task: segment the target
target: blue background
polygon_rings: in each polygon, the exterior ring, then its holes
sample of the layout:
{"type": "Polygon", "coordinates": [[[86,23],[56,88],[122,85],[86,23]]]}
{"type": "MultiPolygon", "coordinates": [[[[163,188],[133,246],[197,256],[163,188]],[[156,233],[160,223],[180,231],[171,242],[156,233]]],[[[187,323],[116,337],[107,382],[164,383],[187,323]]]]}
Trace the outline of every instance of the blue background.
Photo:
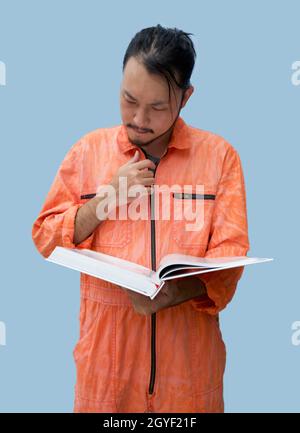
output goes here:
{"type": "Polygon", "coordinates": [[[145,27],[159,24],[191,32],[197,53],[197,59],[192,78],[195,92],[181,114],[187,123],[222,135],[237,149],[242,160],[246,183],[250,244],[249,256],[274,257],[274,262],[247,268],[232,301],[220,316],[222,333],[227,349],[224,396],[226,412],[300,412],[300,347],[292,344],[291,324],[300,319],[299,262],[299,216],[298,189],[299,183],[300,87],[291,84],[291,64],[300,58],[299,1],[149,1],[105,1],[0,1],[0,60],[6,63],[7,83],[0,90],[1,198],[1,261],[0,318],[6,325],[6,346],[0,346],[0,412],[72,412],[75,372],[72,351],[78,337],[79,291],[79,273],[47,263],[36,251],[31,238],[31,227],[41,208],[60,163],[71,146],[84,134],[94,129],[120,124],[119,99],[122,60],[128,44],[135,33],[145,27]]]}

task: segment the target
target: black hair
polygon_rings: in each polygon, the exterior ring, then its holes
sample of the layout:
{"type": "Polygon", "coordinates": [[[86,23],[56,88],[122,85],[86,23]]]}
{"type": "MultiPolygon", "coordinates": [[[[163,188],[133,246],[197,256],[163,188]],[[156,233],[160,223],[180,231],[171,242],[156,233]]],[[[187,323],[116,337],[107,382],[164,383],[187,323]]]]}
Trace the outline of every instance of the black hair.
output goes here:
{"type": "Polygon", "coordinates": [[[168,84],[169,90],[169,99],[170,97],[170,84],[173,89],[173,82],[181,89],[185,91],[190,85],[190,78],[194,67],[196,55],[193,43],[189,36],[192,35],[176,28],[165,28],[158,24],[154,27],[150,27],[143,29],[137,33],[130,42],[123,59],[123,73],[125,68],[126,64],[130,57],[134,57],[142,63],[149,73],[158,74],[164,76],[168,84]]]}

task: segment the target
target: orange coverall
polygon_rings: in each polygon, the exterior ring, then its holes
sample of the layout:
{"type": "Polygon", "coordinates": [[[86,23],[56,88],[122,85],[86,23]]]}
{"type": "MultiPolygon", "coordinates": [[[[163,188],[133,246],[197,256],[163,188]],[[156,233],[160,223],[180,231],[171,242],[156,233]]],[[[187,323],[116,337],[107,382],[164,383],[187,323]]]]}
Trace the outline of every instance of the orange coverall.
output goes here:
{"type": "MultiPolygon", "coordinates": [[[[135,311],[125,290],[109,282],[81,273],[80,286],[79,338],[73,350],[76,372],[74,412],[224,412],[223,379],[226,357],[226,351],[219,325],[218,314],[232,299],[244,268],[240,267],[199,275],[207,287],[207,295],[197,297],[176,306],[163,309],[150,316],[140,315],[135,311]]],[[[160,219],[136,220],[104,220],[89,237],[76,246],[73,242],[75,216],[79,208],[96,194],[99,185],[107,184],[120,166],[126,163],[138,148],[129,142],[124,125],[97,129],[85,135],[72,146],[61,164],[42,208],[32,228],[32,238],[39,252],[46,258],[56,246],[71,248],[85,248],[126,259],[153,269],[158,265],[161,258],[168,253],[179,253],[205,257],[234,256],[246,255],[249,248],[245,188],[240,158],[236,150],[220,136],[186,124],[182,118],[178,116],[166,155],[160,160],[155,173],[155,185],[204,185],[204,225],[200,231],[186,231],[185,221],[160,219]]],[[[149,209],[155,206],[156,198],[149,195],[149,209]]],[[[189,198],[176,198],[172,195],[171,200],[195,200],[196,196],[189,198]]],[[[145,159],[143,152],[139,149],[140,159],[145,159]]]]}

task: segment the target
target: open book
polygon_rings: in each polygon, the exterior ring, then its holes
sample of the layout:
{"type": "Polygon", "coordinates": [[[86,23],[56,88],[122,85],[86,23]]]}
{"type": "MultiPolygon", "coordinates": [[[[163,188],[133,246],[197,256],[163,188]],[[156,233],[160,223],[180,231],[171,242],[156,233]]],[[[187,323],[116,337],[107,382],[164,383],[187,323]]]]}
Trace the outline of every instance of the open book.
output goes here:
{"type": "Polygon", "coordinates": [[[169,254],[164,256],[160,262],[156,272],[138,264],[112,256],[86,249],[75,249],[65,248],[57,246],[46,260],[110,282],[145,295],[153,299],[164,285],[165,281],[176,278],[181,278],[193,275],[242,266],[274,260],[271,258],[252,258],[244,256],[236,257],[203,258],[189,255],[177,254],[169,254]]]}

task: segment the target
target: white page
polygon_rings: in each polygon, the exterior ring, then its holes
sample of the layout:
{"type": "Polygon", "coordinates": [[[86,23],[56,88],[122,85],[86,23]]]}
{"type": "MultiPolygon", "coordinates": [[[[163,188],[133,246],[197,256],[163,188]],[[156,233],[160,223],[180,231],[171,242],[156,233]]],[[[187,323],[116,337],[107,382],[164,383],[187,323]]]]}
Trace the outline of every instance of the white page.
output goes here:
{"type": "Polygon", "coordinates": [[[165,281],[177,278],[190,276],[193,275],[197,275],[203,273],[213,272],[219,270],[229,269],[237,267],[250,265],[253,264],[266,262],[271,261],[274,259],[272,258],[252,258],[256,260],[246,261],[241,261],[243,260],[238,261],[236,260],[230,264],[223,266],[219,265],[214,267],[206,268],[203,267],[195,268],[189,272],[188,271],[183,269],[183,273],[178,272],[180,273],[177,275],[172,275],[168,276],[168,272],[165,277],[161,278],[165,281]]]}
{"type": "Polygon", "coordinates": [[[140,265],[118,258],[89,250],[70,249],[61,247],[57,247],[46,260],[93,276],[133,290],[151,297],[158,289],[153,282],[152,277],[153,271],[140,265]]]}
{"type": "Polygon", "coordinates": [[[157,270],[156,274],[159,275],[167,266],[171,265],[196,266],[201,267],[218,269],[229,266],[231,267],[242,266],[250,264],[259,263],[274,260],[271,258],[262,258],[242,256],[223,257],[213,258],[197,257],[188,255],[176,254],[167,254],[161,261],[157,270]]]}
{"type": "MultiPolygon", "coordinates": [[[[168,275],[173,273],[174,272],[178,272],[179,275],[179,271],[191,270],[189,271],[192,272],[194,270],[199,270],[199,267],[197,266],[179,266],[173,269],[171,269],[167,268],[167,270],[163,270],[163,280],[165,280],[168,275]]],[[[202,266],[201,269],[203,269],[202,266]]]]}
{"type": "Polygon", "coordinates": [[[131,271],[149,277],[153,274],[153,271],[143,266],[133,262],[113,256],[98,252],[87,249],[71,249],[76,253],[92,258],[101,262],[101,263],[105,263],[118,266],[119,268],[131,271]]]}
{"type": "Polygon", "coordinates": [[[250,258],[245,256],[233,257],[205,258],[179,254],[169,254],[162,259],[157,273],[141,265],[116,257],[86,249],[72,249],[60,247],[56,247],[52,253],[46,260],[105,280],[137,292],[148,296],[153,299],[167,280],[177,278],[209,272],[216,270],[241,266],[273,260],[268,258],[250,258]],[[166,267],[174,264],[180,266],[182,273],[172,276],[167,276],[172,270],[168,271],[166,267]],[[159,273],[165,269],[167,275],[159,280],[159,273]],[[191,269],[191,273],[186,270],[190,268],[196,267],[196,270],[191,269]]]}

